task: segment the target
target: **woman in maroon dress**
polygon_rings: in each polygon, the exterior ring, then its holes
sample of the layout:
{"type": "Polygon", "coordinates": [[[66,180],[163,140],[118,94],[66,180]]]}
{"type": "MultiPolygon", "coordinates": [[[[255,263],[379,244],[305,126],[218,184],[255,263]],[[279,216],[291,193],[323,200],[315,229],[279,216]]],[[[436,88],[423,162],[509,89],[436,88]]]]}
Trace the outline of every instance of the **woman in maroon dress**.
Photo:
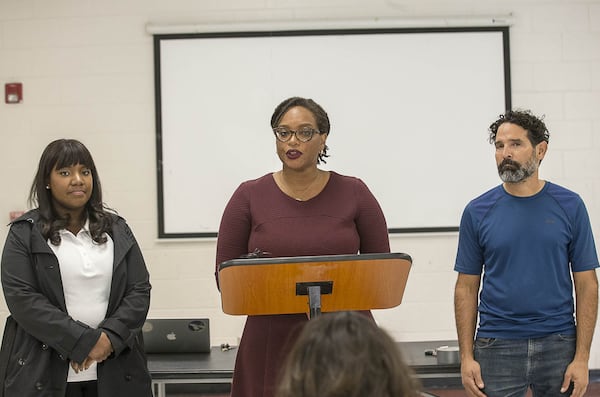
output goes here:
{"type": "MultiPolygon", "coordinates": [[[[379,204],[366,185],[359,179],[319,169],[318,165],[328,157],[326,141],[330,130],[329,118],[323,108],[311,99],[292,97],[279,104],[272,115],[271,124],[275,137],[277,153],[282,163],[281,170],[241,184],[234,193],[224,211],[218,235],[216,262],[217,270],[220,263],[259,250],[275,257],[354,254],[361,253],[388,253],[390,249],[386,222],[379,204]]],[[[280,367],[307,318],[305,314],[248,316],[237,354],[231,397],[270,397],[274,395],[280,367]]]]}

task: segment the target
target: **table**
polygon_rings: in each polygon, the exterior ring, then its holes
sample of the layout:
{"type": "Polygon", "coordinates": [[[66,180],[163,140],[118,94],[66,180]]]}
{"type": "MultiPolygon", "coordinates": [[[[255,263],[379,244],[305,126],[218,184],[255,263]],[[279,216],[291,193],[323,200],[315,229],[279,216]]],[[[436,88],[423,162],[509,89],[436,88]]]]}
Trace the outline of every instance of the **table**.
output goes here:
{"type": "MultiPolygon", "coordinates": [[[[179,383],[192,384],[231,384],[237,349],[224,350],[216,346],[211,348],[211,354],[148,354],[148,365],[152,378],[152,389],[155,397],[166,397],[166,385],[179,383]]],[[[413,369],[424,387],[429,388],[456,386],[461,384],[459,364],[447,365],[438,365],[436,357],[426,355],[425,350],[433,350],[443,345],[454,346],[458,345],[455,340],[444,340],[440,341],[398,342],[407,364],[413,369]]]]}
{"type": "Polygon", "coordinates": [[[219,347],[212,347],[210,354],[203,353],[163,354],[147,354],[148,366],[152,379],[152,386],[154,397],[166,397],[166,385],[175,383],[196,384],[230,384],[233,376],[233,371],[237,349],[226,350],[224,351],[219,347]]]}
{"type": "Polygon", "coordinates": [[[462,386],[460,370],[460,364],[438,364],[436,356],[426,355],[424,351],[433,350],[442,346],[458,346],[457,340],[439,340],[436,341],[398,342],[404,358],[407,363],[413,370],[425,388],[438,388],[462,386]]]}

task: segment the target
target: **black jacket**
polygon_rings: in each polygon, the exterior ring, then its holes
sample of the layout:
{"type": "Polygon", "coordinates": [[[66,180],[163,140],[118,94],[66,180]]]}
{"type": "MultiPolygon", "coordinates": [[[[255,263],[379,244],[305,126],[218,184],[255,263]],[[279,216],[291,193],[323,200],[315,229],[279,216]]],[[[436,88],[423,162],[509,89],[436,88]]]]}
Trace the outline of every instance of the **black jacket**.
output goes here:
{"type": "Polygon", "coordinates": [[[0,390],[0,397],[64,397],[69,361],[82,362],[96,343],[102,331],[107,332],[115,352],[106,360],[98,364],[98,385],[99,397],[142,397],[151,396],[151,380],[147,367],[141,332],[150,304],[150,290],[149,275],[140,249],[130,229],[123,218],[113,214],[113,226],[111,236],[114,242],[113,274],[106,317],[96,329],[74,320],[67,314],[58,260],[40,232],[37,223],[39,218],[37,210],[32,210],[13,222],[9,231],[2,255],[1,270],[2,287],[11,316],[7,319],[0,355],[0,375],[3,386],[0,390]]]}

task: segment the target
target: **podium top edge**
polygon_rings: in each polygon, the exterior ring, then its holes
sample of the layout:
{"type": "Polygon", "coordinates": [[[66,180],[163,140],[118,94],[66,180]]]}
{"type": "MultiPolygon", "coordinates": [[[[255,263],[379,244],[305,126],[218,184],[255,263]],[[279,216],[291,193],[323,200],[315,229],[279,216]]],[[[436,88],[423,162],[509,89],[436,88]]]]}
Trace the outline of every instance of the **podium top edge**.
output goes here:
{"type": "Polygon", "coordinates": [[[219,271],[228,267],[240,265],[254,265],[275,264],[298,263],[323,262],[350,261],[368,261],[379,260],[400,259],[409,261],[412,265],[412,260],[411,256],[405,253],[371,253],[367,254],[354,254],[332,255],[308,256],[284,257],[266,257],[246,258],[234,259],[222,262],[219,266],[219,271]]]}

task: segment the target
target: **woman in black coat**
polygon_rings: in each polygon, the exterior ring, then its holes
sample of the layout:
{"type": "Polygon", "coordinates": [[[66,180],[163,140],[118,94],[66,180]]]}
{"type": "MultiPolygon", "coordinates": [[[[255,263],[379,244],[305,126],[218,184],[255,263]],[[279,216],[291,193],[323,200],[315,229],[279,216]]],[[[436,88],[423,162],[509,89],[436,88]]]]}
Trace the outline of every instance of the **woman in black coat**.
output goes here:
{"type": "Polygon", "coordinates": [[[149,275],[142,254],[133,234],[124,219],[106,210],[103,204],[99,178],[91,155],[81,142],[62,139],[50,143],[43,152],[30,194],[30,202],[38,206],[12,223],[2,254],[1,273],[3,291],[11,316],[7,319],[0,354],[0,397],[133,397],[151,397],[151,379],[148,371],[141,338],[141,328],[146,318],[150,301],[149,275]]]}

